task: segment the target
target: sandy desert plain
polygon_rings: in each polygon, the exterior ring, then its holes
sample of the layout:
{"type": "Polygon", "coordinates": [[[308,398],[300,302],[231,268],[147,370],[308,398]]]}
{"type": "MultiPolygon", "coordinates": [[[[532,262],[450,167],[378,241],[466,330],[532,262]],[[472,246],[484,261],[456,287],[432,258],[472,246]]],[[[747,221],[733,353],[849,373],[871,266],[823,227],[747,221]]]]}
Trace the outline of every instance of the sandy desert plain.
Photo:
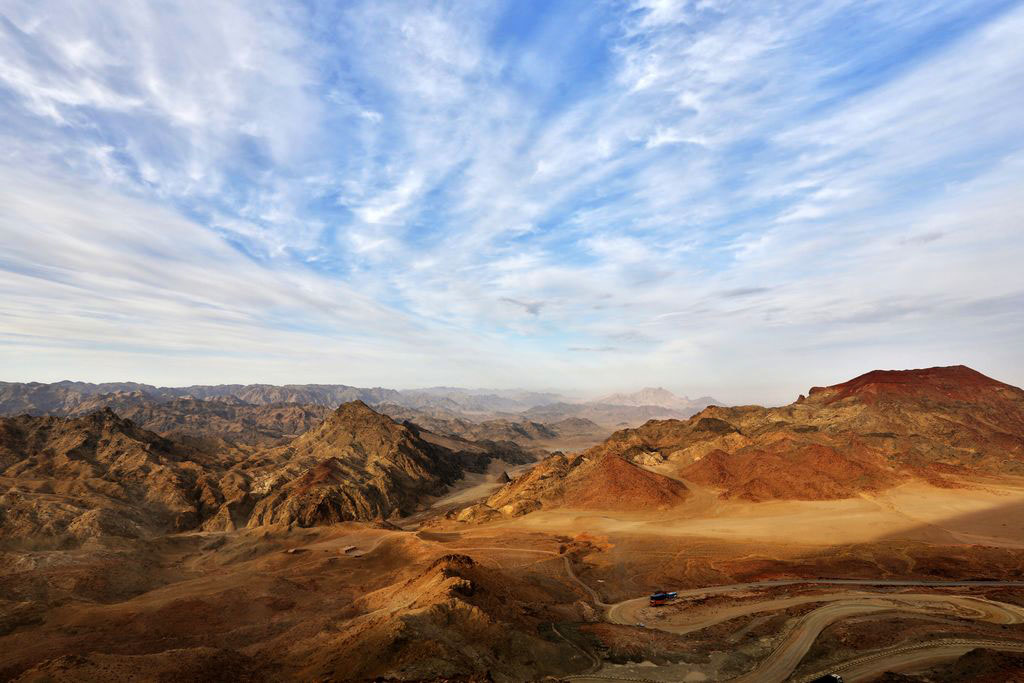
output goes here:
{"type": "MultiPolygon", "coordinates": [[[[115,466],[95,470],[112,432],[145,442],[116,417],[52,418],[45,446],[28,453],[27,418],[7,418],[2,456],[3,551],[0,555],[0,679],[30,681],[125,680],[806,681],[834,672],[847,681],[1024,681],[1024,392],[962,367],[865,375],[840,385],[818,389],[783,408],[709,406],[687,420],[654,420],[575,451],[507,460],[503,454],[390,508],[337,502],[350,489],[382,484],[347,479],[323,465],[357,458],[367,472],[410,456],[405,440],[426,434],[349,403],[282,451],[255,451],[212,466],[208,499],[187,522],[169,529],[129,508],[143,504],[97,483],[144,477],[174,459],[125,461],[131,445],[120,445],[115,466]],[[88,419],[99,419],[98,436],[62,443],[88,419]],[[95,469],[73,481],[65,474],[75,457],[89,461],[95,469]],[[98,495],[109,501],[110,517],[86,525],[98,495]],[[675,601],[652,608],[647,597],[654,590],[678,591],[675,601]],[[262,487],[269,462],[286,468],[262,487]],[[310,459],[288,471],[300,452],[310,459]]],[[[179,474],[190,501],[198,479],[179,474]]]]}

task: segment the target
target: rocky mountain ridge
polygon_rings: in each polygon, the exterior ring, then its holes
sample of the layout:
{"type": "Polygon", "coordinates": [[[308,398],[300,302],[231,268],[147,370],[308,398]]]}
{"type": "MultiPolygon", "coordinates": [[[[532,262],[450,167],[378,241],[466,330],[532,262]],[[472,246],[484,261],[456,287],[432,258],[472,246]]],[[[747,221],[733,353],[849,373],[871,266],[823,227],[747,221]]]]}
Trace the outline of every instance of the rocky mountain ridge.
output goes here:
{"type": "Polygon", "coordinates": [[[194,528],[199,522],[197,510],[207,474],[229,465],[213,456],[143,430],[107,409],[80,418],[34,417],[0,418],[0,542],[47,541],[63,545],[79,543],[101,535],[135,538],[158,532],[179,531],[194,528]]]}
{"type": "MultiPolygon", "coordinates": [[[[505,514],[520,515],[544,507],[571,507],[574,501],[564,491],[594,463],[624,461],[639,466],[675,472],[680,482],[691,482],[717,490],[721,497],[754,501],[839,499],[882,490],[912,480],[942,487],[958,487],[963,478],[1004,474],[1024,474],[1024,390],[999,382],[963,366],[919,370],[871,372],[840,384],[811,390],[792,404],[776,408],[710,406],[687,420],[652,420],[639,427],[621,430],[576,458],[556,454],[491,496],[486,506],[505,514]]],[[[635,498],[635,510],[651,509],[649,502],[642,496],[635,498]]],[[[488,511],[478,507],[468,518],[492,518],[488,511]]]]}
{"type": "Polygon", "coordinates": [[[476,441],[506,441],[524,445],[556,439],[560,437],[603,433],[603,427],[585,418],[566,418],[550,422],[539,422],[523,418],[512,417],[473,421],[449,411],[437,410],[428,411],[409,408],[395,404],[385,403],[373,407],[378,411],[391,417],[397,421],[416,424],[434,433],[460,437],[476,441]]]}
{"type": "Polygon", "coordinates": [[[395,400],[401,397],[401,392],[383,388],[362,388],[339,384],[273,385],[264,384],[198,385],[179,387],[163,387],[131,382],[98,384],[84,382],[62,381],[48,384],[33,382],[28,383],[0,382],[0,415],[33,414],[67,415],[77,411],[81,405],[107,395],[136,394],[156,402],[165,402],[183,398],[202,400],[239,401],[254,405],[266,405],[288,403],[333,407],[349,401],[360,400],[368,404],[395,400]]]}
{"type": "Polygon", "coordinates": [[[486,449],[467,443],[465,450],[454,450],[423,439],[418,432],[374,411],[359,400],[342,405],[318,426],[285,446],[264,452],[237,469],[250,480],[250,493],[258,498],[246,525],[253,526],[276,523],[310,526],[350,520],[383,519],[395,514],[410,514],[425,496],[438,495],[462,476],[463,471],[482,471],[491,460],[486,449]]]}
{"type": "Polygon", "coordinates": [[[233,449],[195,447],[145,430],[107,408],[78,418],[20,416],[0,419],[0,540],[6,543],[33,542],[70,547],[101,534],[134,538],[195,529],[220,530],[276,524],[311,526],[347,520],[372,520],[410,513],[431,496],[440,494],[466,472],[483,472],[494,457],[512,463],[531,462],[532,456],[510,444],[481,443],[432,435],[420,429],[397,423],[359,401],[343,404],[315,427],[284,445],[243,453],[233,449]]]}
{"type": "Polygon", "coordinates": [[[143,428],[174,439],[207,439],[220,440],[235,445],[262,446],[279,445],[313,428],[331,413],[331,409],[317,404],[289,403],[252,404],[234,397],[215,399],[177,398],[165,401],[157,400],[142,392],[120,392],[89,397],[68,413],[72,417],[79,417],[104,409],[109,409],[143,428]]]}

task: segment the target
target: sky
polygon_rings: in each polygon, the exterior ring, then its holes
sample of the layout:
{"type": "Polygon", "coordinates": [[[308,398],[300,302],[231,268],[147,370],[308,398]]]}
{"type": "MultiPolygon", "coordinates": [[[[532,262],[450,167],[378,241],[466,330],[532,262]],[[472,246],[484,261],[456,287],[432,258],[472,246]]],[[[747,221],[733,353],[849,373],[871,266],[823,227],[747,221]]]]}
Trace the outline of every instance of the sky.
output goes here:
{"type": "Polygon", "coordinates": [[[230,382],[331,383],[402,388],[437,385],[545,389],[595,394],[654,386],[735,403],[786,403],[811,386],[838,383],[868,370],[966,364],[1006,382],[1024,383],[1024,2],[723,1],[393,2],[66,2],[0,0],[0,380],[140,381],[165,385],[230,382]]]}

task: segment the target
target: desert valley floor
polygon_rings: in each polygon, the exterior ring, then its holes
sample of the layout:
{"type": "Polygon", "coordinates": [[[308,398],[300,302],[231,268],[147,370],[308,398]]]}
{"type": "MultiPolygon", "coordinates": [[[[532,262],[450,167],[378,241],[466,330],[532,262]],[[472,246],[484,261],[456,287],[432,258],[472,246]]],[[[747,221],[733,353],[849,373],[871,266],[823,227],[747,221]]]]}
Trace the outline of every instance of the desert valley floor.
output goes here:
{"type": "MultiPolygon", "coordinates": [[[[1021,457],[1024,392],[957,368],[930,375],[883,377],[821,389],[782,409],[708,407],[688,420],[653,421],[585,448],[535,461],[501,454],[385,515],[367,500],[330,497],[355,485],[322,464],[353,452],[365,458],[370,446],[407,452],[424,434],[359,406],[340,409],[286,451],[258,451],[218,471],[211,503],[180,529],[158,533],[158,523],[128,510],[132,496],[111,493],[110,517],[86,524],[100,484],[83,487],[61,480],[62,464],[79,457],[95,463],[113,430],[146,441],[115,417],[105,417],[99,439],[62,443],[71,417],[47,427],[46,445],[25,456],[27,422],[7,427],[3,459],[3,544],[0,559],[0,679],[32,681],[123,680],[807,681],[836,672],[846,681],[1024,681],[1024,471],[1021,457]],[[309,467],[277,475],[277,456],[310,457],[309,467]],[[678,597],[662,607],[647,604],[654,590],[677,591],[678,597]],[[268,492],[255,494],[268,471],[276,473],[268,492]],[[47,525],[76,504],[63,526],[47,525]],[[245,490],[233,504],[227,481],[245,490]],[[363,521],[339,513],[366,510],[363,521]],[[128,519],[142,530],[124,533],[128,519]]],[[[118,467],[104,470],[104,482],[127,477],[123,446],[118,467]]]]}

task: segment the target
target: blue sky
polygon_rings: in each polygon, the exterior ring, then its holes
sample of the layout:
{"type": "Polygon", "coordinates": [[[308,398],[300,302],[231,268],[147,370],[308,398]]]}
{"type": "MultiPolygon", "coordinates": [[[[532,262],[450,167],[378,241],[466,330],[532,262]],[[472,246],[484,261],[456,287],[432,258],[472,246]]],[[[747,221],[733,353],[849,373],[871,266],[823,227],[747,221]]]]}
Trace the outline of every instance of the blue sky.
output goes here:
{"type": "Polygon", "coordinates": [[[963,363],[1020,386],[1024,376],[1024,2],[632,2],[60,3],[0,2],[0,379],[136,380],[164,384],[231,382],[335,382],[402,387],[442,384],[567,389],[590,394],[653,385],[735,401],[785,402],[812,384],[835,383],[870,369],[963,363]]]}

